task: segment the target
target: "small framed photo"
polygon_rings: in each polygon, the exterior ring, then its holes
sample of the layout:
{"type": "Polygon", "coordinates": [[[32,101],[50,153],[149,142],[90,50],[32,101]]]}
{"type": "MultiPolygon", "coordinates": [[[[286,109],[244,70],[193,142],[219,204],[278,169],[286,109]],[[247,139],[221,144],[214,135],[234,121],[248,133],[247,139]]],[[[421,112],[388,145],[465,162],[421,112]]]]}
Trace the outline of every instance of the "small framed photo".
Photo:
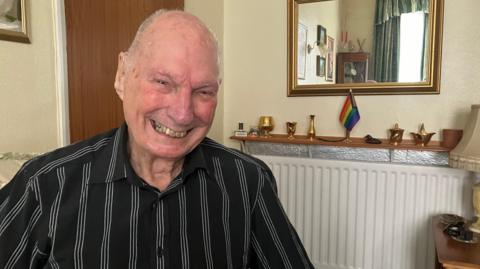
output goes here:
{"type": "Polygon", "coordinates": [[[335,39],[329,36],[327,37],[327,41],[326,64],[326,81],[333,81],[334,76],[335,64],[335,55],[334,51],[335,43],[335,39]]]}
{"type": "Polygon", "coordinates": [[[0,39],[5,40],[26,43],[30,43],[28,32],[27,22],[28,20],[27,16],[28,12],[27,5],[28,0],[0,0],[0,39]]]}
{"type": "Polygon", "coordinates": [[[318,55],[316,57],[316,75],[320,77],[324,77],[325,75],[325,69],[326,61],[325,57],[320,57],[322,56],[318,55]]]}
{"type": "Polygon", "coordinates": [[[319,44],[323,44],[326,45],[327,41],[327,33],[326,28],[320,25],[317,25],[317,41],[319,44]]]}

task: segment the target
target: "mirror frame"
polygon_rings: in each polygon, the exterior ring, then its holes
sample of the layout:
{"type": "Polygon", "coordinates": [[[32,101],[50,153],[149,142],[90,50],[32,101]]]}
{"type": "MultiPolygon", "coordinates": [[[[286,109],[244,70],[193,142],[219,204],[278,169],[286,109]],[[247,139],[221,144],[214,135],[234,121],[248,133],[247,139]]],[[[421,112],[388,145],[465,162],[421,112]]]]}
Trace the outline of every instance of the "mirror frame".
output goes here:
{"type": "Polygon", "coordinates": [[[303,3],[321,2],[326,0],[288,0],[288,45],[288,91],[287,96],[291,97],[302,96],[324,96],[346,95],[350,89],[356,94],[363,95],[404,95],[409,94],[413,95],[418,94],[440,94],[441,59],[443,26],[444,0],[431,0],[430,7],[432,18],[429,23],[429,37],[430,43],[429,48],[428,73],[426,81],[408,83],[392,82],[370,83],[319,84],[299,85],[297,77],[297,53],[298,15],[298,4],[303,3]]]}

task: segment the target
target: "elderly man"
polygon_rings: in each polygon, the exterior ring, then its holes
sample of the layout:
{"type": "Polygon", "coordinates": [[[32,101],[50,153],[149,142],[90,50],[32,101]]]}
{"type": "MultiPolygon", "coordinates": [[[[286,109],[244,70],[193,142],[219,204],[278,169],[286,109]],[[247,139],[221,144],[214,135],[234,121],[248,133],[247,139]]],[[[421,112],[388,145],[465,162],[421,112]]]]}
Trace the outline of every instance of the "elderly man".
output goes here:
{"type": "Polygon", "coordinates": [[[25,165],[0,193],[0,268],[261,268],[313,268],[295,231],[285,215],[276,195],[275,181],[270,171],[261,161],[222,146],[205,137],[214,119],[219,83],[218,49],[214,37],[203,23],[192,15],[179,11],[159,11],[146,20],[140,28],[129,50],[120,54],[114,87],[123,103],[126,124],[120,128],[34,159],[25,165]]]}

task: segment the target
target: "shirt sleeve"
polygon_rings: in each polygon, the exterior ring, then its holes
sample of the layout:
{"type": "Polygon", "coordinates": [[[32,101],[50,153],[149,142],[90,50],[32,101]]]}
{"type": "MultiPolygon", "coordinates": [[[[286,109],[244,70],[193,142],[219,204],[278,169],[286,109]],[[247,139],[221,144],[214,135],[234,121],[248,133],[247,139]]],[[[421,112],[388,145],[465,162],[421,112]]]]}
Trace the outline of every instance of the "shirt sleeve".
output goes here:
{"type": "Polygon", "coordinates": [[[11,268],[38,268],[41,262],[46,259],[46,254],[39,250],[39,243],[35,239],[40,232],[38,226],[39,220],[42,214],[42,209],[39,200],[38,180],[27,177],[23,167],[6,186],[0,190],[0,268],[8,269],[11,268]]]}
{"type": "Polygon", "coordinates": [[[296,269],[299,268],[314,268],[294,228],[288,219],[278,198],[276,191],[275,180],[269,168],[259,178],[260,189],[253,210],[252,215],[251,244],[252,248],[251,255],[251,268],[269,268],[273,269],[288,268],[296,269]]]}

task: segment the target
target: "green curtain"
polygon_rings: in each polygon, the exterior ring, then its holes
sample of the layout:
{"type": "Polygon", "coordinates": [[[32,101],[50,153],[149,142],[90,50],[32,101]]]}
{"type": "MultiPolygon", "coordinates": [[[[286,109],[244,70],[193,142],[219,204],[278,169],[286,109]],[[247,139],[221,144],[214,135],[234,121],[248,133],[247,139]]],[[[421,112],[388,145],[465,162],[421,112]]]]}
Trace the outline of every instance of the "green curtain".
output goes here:
{"type": "Polygon", "coordinates": [[[374,79],[378,82],[394,82],[398,81],[398,74],[400,50],[400,16],[404,13],[417,12],[419,11],[428,12],[429,6],[429,0],[377,0],[376,3],[374,40],[374,79]]]}

